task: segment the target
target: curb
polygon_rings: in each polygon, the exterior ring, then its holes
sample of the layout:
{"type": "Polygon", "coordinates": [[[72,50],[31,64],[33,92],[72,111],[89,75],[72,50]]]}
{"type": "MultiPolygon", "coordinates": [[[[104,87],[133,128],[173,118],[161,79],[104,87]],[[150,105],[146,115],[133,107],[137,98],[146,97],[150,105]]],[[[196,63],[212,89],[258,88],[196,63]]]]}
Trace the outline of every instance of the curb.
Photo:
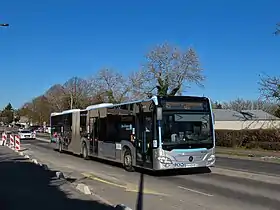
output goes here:
{"type": "Polygon", "coordinates": [[[39,164],[37,160],[35,159],[30,160],[35,164],[38,165],[39,164]]]}
{"type": "Polygon", "coordinates": [[[84,184],[80,183],[76,186],[76,189],[83,193],[87,195],[91,195],[92,194],[88,186],[84,184]]]}
{"type": "MultiPolygon", "coordinates": [[[[96,194],[91,191],[89,186],[82,183],[78,183],[77,185],[73,184],[74,188],[80,192],[86,195],[90,195],[96,198],[100,201],[103,202],[103,203],[113,207],[114,208],[115,208],[114,205],[115,204],[113,204],[107,200],[100,196],[96,194]]],[[[131,209],[126,209],[129,210],[131,209]]]]}
{"type": "Polygon", "coordinates": [[[58,171],[56,173],[56,177],[59,179],[65,179],[64,174],[62,172],[58,171]]]}
{"type": "MultiPolygon", "coordinates": [[[[45,169],[45,170],[49,170],[48,166],[45,164],[39,163],[36,159],[32,159],[31,162],[33,162],[35,164],[39,165],[45,169]]],[[[30,159],[30,156],[29,155],[25,155],[23,152],[19,152],[17,153],[21,156],[24,156],[24,158],[29,159],[30,159]]]]}
{"type": "Polygon", "coordinates": [[[45,170],[49,170],[48,166],[46,164],[42,164],[39,166],[42,166],[45,170]]]}
{"type": "Polygon", "coordinates": [[[126,206],[127,205],[121,204],[119,204],[115,206],[115,209],[120,210],[133,210],[131,208],[126,206]]]}

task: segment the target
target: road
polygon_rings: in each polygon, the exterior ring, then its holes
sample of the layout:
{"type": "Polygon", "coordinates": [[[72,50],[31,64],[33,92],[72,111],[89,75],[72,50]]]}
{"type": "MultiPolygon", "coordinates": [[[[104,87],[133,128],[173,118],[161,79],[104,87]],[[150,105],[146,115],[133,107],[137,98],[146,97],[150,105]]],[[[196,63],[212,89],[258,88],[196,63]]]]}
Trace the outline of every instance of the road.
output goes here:
{"type": "MultiPolygon", "coordinates": [[[[269,175],[280,176],[280,162],[279,164],[270,162],[262,161],[257,161],[253,160],[225,157],[218,156],[216,162],[216,167],[219,167],[233,170],[244,171],[254,173],[265,174],[269,175]]],[[[38,137],[42,140],[49,141],[47,137],[38,137]]],[[[43,145],[48,147],[47,144],[43,145]]]]}
{"type": "Polygon", "coordinates": [[[217,157],[216,164],[217,167],[219,167],[231,169],[235,170],[246,171],[255,173],[259,173],[273,175],[280,176],[280,164],[262,161],[248,160],[240,159],[236,159],[228,157],[217,157]]]}
{"type": "MultiPolygon", "coordinates": [[[[28,155],[35,157],[53,167],[58,168],[63,171],[68,175],[80,180],[84,183],[90,186],[93,192],[110,203],[114,204],[124,203],[133,208],[139,203],[143,203],[143,209],[151,209],[155,210],[160,209],[186,209],[190,210],[205,209],[221,210],[246,209],[250,210],[267,209],[279,209],[280,203],[280,181],[276,184],[265,183],[272,177],[265,176],[263,182],[237,177],[227,176],[222,173],[215,173],[193,174],[189,173],[169,176],[154,176],[139,172],[127,173],[120,167],[91,160],[87,161],[75,156],[68,154],[61,154],[53,150],[49,143],[33,140],[35,141],[27,141],[23,142],[23,146],[27,148],[28,155]],[[139,183],[142,178],[144,185],[142,192],[139,193],[140,184],[139,183]]],[[[226,165],[226,161],[236,161],[234,160],[220,159],[217,164],[220,166],[226,165]]],[[[261,168],[262,172],[270,173],[266,166],[261,168]]],[[[233,163],[246,169],[245,165],[238,162],[233,163]]],[[[252,169],[256,170],[257,165],[254,165],[252,169]]],[[[232,170],[231,173],[236,173],[236,170],[232,170]]],[[[278,167],[273,164],[272,167],[278,167]]]]}

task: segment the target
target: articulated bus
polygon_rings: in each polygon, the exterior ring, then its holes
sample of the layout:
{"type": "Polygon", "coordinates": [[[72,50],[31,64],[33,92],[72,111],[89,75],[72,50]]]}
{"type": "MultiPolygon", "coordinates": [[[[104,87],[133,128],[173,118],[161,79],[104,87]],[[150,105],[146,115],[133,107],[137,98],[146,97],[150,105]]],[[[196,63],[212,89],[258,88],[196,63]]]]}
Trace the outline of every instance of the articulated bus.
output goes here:
{"type": "Polygon", "coordinates": [[[154,96],[150,99],[129,102],[118,104],[104,103],[90,106],[83,110],[78,109],[68,110],[58,113],[51,114],[51,129],[52,141],[56,143],[59,152],[66,151],[81,155],[86,160],[90,156],[122,163],[124,167],[127,171],[133,171],[134,167],[140,167],[152,170],[163,170],[184,168],[205,167],[210,167],[215,165],[215,138],[213,116],[210,100],[205,97],[183,96],[162,97],[154,96]]]}

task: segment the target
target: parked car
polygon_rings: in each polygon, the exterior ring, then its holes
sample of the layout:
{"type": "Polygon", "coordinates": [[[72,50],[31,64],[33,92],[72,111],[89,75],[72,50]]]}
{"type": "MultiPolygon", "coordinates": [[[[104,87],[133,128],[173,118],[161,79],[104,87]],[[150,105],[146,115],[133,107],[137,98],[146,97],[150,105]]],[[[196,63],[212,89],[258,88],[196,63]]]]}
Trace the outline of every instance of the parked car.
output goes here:
{"type": "Polygon", "coordinates": [[[22,131],[18,131],[20,132],[18,133],[21,140],[24,139],[36,139],[36,133],[29,130],[20,130],[22,131]]]}

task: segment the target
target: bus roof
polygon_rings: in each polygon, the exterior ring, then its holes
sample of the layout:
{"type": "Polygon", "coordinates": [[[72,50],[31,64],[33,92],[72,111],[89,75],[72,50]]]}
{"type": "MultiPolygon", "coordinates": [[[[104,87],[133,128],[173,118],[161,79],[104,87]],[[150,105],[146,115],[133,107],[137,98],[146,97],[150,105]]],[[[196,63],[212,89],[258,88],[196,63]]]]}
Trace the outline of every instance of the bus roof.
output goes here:
{"type": "Polygon", "coordinates": [[[66,114],[80,111],[80,109],[69,109],[71,110],[66,110],[61,112],[61,114],[66,114]]]}
{"type": "MultiPolygon", "coordinates": [[[[109,103],[103,103],[87,106],[89,107],[85,107],[87,108],[83,110],[77,109],[67,110],[62,112],[61,114],[72,113],[72,112],[81,111],[87,111],[96,109],[101,108],[109,108],[111,107],[124,105],[138,103],[152,101],[156,104],[154,105],[159,105],[159,101],[158,99],[163,97],[156,96],[152,96],[151,98],[139,100],[125,102],[117,104],[109,103]]],[[[202,96],[169,96],[166,98],[170,97],[171,98],[175,97],[174,98],[178,97],[179,98],[200,98],[209,99],[209,98],[202,96]]],[[[165,98],[164,96],[163,98],[165,98]]]]}
{"type": "Polygon", "coordinates": [[[90,110],[101,108],[110,107],[114,106],[114,104],[112,103],[100,103],[102,104],[97,104],[88,106],[85,110],[89,111],[90,110]]]}
{"type": "Polygon", "coordinates": [[[50,114],[52,115],[50,116],[55,116],[63,114],[60,112],[55,112],[50,114]]]}
{"type": "Polygon", "coordinates": [[[145,102],[152,101],[154,102],[156,106],[159,105],[159,99],[162,98],[168,98],[173,99],[171,98],[175,99],[176,98],[180,100],[185,99],[195,99],[199,100],[202,99],[206,99],[210,101],[211,100],[207,97],[203,96],[170,96],[164,97],[156,96],[152,96],[151,98],[134,101],[131,101],[125,102],[118,104],[114,104],[114,106],[118,106],[130,104],[145,102]]]}
{"type": "Polygon", "coordinates": [[[128,104],[139,103],[143,102],[152,101],[156,104],[154,105],[158,105],[158,97],[156,96],[154,96],[148,99],[144,99],[135,101],[124,102],[119,104],[114,104],[114,106],[119,106],[128,104]]]}

